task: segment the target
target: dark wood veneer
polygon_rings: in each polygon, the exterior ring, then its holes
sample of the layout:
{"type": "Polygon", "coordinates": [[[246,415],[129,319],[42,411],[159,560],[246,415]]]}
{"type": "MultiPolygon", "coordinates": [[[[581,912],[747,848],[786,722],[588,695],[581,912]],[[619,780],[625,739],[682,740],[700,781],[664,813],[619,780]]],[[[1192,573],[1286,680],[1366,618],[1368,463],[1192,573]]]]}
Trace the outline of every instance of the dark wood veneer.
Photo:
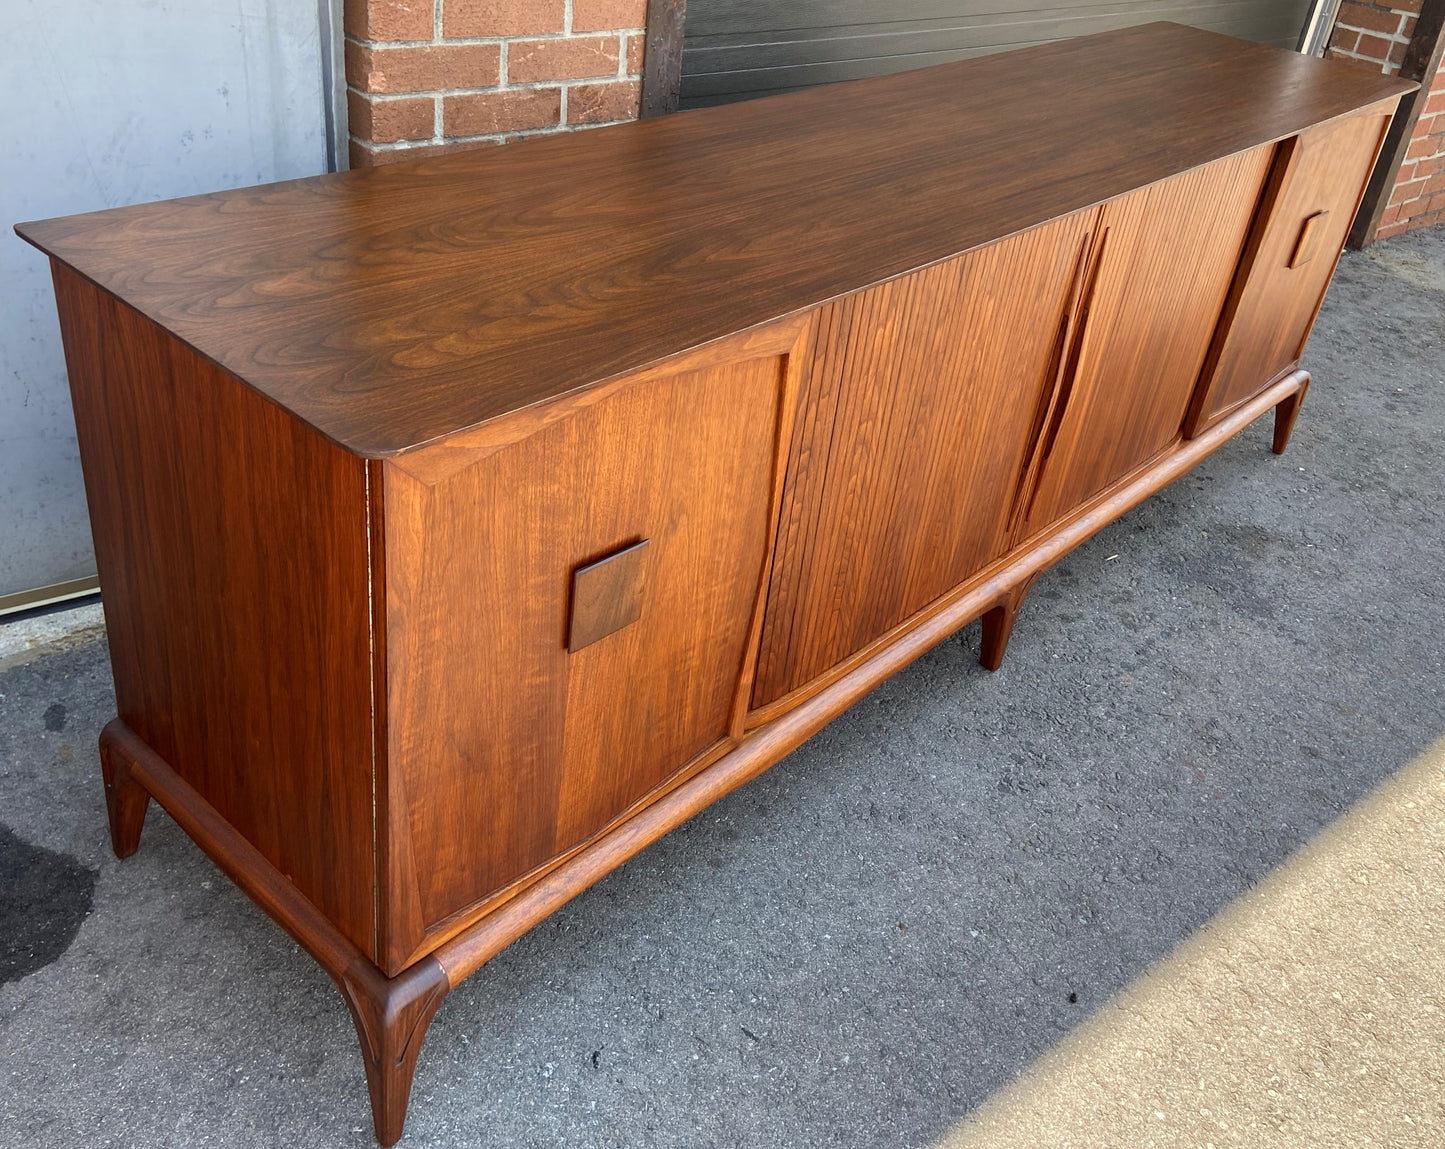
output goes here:
{"type": "Polygon", "coordinates": [[[846,294],[1413,89],[1407,82],[1175,25],[1153,24],[917,71],[477,151],[461,152],[354,172],[21,225],[20,234],[109,290],[345,447],[366,457],[391,454],[846,294]]]}
{"type": "Polygon", "coordinates": [[[101,737],[102,779],[115,852],[135,852],[151,797],[328,971],[352,1010],[381,1142],[399,1139],[422,1036],[449,989],[542,918],[663,833],[770,766],[877,683],[969,621],[982,618],[982,663],[998,669],[1027,591],[1046,567],[1272,408],[1275,452],[1286,448],[1310,378],[1296,365],[1394,102],[1409,85],[1190,30],[1157,25],[980,61],[491,151],[25,226],[22,233],[51,252],[121,713],[101,737]]]}

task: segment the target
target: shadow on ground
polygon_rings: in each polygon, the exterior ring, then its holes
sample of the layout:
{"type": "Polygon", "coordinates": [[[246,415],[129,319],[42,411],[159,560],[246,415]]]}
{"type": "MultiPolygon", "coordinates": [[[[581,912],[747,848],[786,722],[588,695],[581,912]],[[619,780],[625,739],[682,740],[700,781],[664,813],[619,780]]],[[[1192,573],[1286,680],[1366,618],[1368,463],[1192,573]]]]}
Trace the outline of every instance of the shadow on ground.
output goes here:
{"type": "MultiPolygon", "coordinates": [[[[928,1144],[1445,730],[1441,557],[1445,552],[1445,228],[1346,257],[1305,360],[1316,377],[1288,455],[1272,457],[1263,423],[1046,574],[1025,606],[1001,673],[978,669],[976,624],[897,676],[776,768],[659,843],[517,943],[444,1003],[422,1054],[405,1145],[918,1147],[928,1144]]],[[[113,705],[102,645],[64,653],[0,674],[0,819],[22,840],[95,873],[94,908],[61,958],[0,988],[0,1144],[20,1146],[366,1146],[371,1136],[360,1063],[345,1008],[325,977],[153,809],[139,854],[122,865],[108,855],[94,742],[113,705]]]]}

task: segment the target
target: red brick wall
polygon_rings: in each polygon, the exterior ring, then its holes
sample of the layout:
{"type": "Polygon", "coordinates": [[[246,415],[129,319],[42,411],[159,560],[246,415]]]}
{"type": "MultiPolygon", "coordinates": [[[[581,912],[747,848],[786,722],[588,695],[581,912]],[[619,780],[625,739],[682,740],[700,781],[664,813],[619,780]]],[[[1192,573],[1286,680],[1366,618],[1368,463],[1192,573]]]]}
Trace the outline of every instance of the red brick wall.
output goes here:
{"type": "Polygon", "coordinates": [[[1429,99],[1421,114],[1377,233],[1380,239],[1405,230],[1445,223],[1445,71],[1438,71],[1435,75],[1429,99]]]}
{"type": "Polygon", "coordinates": [[[345,30],[351,165],[365,166],[445,148],[503,142],[517,136],[568,130],[635,118],[638,110],[647,0],[345,0],[345,30]]]}
{"type": "MultiPolygon", "coordinates": [[[[1431,95],[1420,116],[1376,233],[1379,239],[1407,230],[1445,222],[1445,72],[1438,72],[1424,81],[1431,86],[1431,95]]],[[[1386,73],[1396,73],[1415,28],[1415,17],[1422,0],[1382,0],[1378,3],[1344,0],[1338,13],[1326,55],[1386,73]]]]}

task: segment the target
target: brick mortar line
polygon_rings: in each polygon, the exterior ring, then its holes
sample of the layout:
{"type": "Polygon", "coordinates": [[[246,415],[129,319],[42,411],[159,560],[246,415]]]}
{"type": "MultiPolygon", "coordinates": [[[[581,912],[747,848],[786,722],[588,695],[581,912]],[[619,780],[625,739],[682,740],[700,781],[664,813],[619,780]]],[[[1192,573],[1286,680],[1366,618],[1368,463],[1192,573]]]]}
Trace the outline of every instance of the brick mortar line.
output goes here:
{"type": "Polygon", "coordinates": [[[1333,47],[1329,50],[1336,56],[1380,66],[1380,70],[1386,74],[1391,74],[1388,69],[1398,67],[1389,61],[1375,57],[1367,56],[1333,47]]]}
{"type": "MultiPolygon", "coordinates": [[[[584,32],[522,33],[488,37],[449,38],[425,40],[381,41],[360,38],[350,33],[345,33],[344,40],[359,47],[388,50],[503,45],[511,42],[539,40],[550,41],[564,41],[606,37],[641,36],[645,34],[645,27],[625,27],[584,32]]],[[[1386,38],[1383,33],[1368,33],[1386,38]]]]}
{"type": "Polygon", "coordinates": [[[369,93],[348,84],[347,91],[360,97],[379,103],[394,102],[409,99],[436,98],[459,95],[479,95],[553,88],[569,88],[581,86],[618,85],[623,83],[640,81],[640,74],[626,73],[562,80],[539,81],[475,88],[453,88],[431,89],[394,93],[369,93]]]}
{"type": "Polygon", "coordinates": [[[1393,34],[1340,22],[1334,27],[1351,32],[1356,32],[1392,43],[1399,43],[1408,45],[1413,37],[1402,34],[1403,22],[1400,30],[1393,34]]]}
{"type": "Polygon", "coordinates": [[[441,145],[489,142],[506,142],[513,139],[528,138],[634,122],[632,118],[583,124],[557,125],[536,129],[525,129],[508,132],[469,136],[460,136],[379,143],[351,134],[349,140],[375,152],[396,152],[441,145]]]}
{"type": "Polygon", "coordinates": [[[633,117],[603,122],[574,123],[568,121],[570,89],[581,87],[615,86],[631,82],[639,82],[642,77],[632,74],[619,75],[558,81],[542,81],[510,86],[472,89],[440,89],[424,92],[388,93],[367,93],[348,85],[347,92],[380,104],[416,99],[430,99],[433,103],[433,135],[429,138],[380,143],[349,133],[350,140],[377,150],[401,150],[452,143],[491,141],[505,142],[510,139],[630,122],[633,117]],[[557,124],[541,128],[472,136],[449,136],[445,134],[444,100],[448,97],[497,94],[508,91],[532,91],[556,89],[559,93],[559,120],[557,124]]]}
{"type": "MultiPolygon", "coordinates": [[[[1419,12],[1365,3],[1364,0],[1354,0],[1373,12],[1386,13],[1407,19],[1419,17],[1419,12]]],[[[1336,24],[1348,23],[1337,19],[1336,24]]]]}

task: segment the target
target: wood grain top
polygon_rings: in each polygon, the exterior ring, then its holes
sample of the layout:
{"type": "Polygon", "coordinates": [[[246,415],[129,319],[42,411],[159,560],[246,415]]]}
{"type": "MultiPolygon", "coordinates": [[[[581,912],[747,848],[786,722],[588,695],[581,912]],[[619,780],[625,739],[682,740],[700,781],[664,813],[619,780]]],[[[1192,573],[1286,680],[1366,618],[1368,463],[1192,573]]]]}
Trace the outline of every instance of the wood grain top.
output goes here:
{"type": "Polygon", "coordinates": [[[333,440],[364,457],[387,456],[890,278],[1193,167],[1409,91],[1413,83],[1185,27],[1158,23],[879,78],[382,167],[19,225],[16,232],[152,318],[333,440]]]}

